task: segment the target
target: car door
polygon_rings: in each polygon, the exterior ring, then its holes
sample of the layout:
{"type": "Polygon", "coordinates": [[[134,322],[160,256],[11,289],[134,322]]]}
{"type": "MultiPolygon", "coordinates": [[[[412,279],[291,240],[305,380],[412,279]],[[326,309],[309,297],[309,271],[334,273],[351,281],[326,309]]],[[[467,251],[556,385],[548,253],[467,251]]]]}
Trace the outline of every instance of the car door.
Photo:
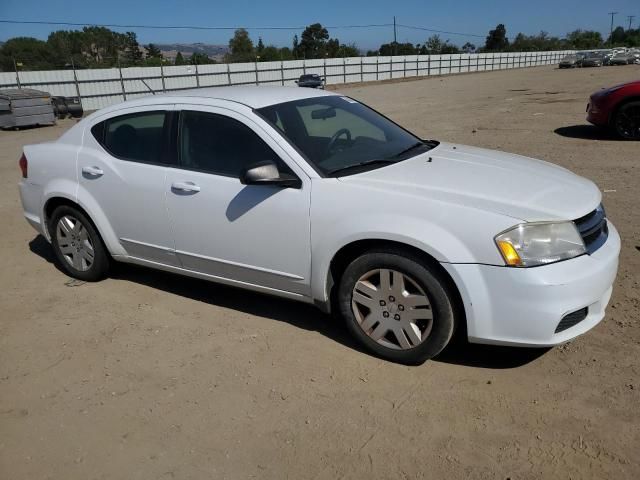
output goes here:
{"type": "Polygon", "coordinates": [[[82,147],[78,154],[77,166],[80,191],[79,196],[85,195],[93,199],[105,215],[126,253],[131,257],[174,266],[178,265],[172,235],[169,228],[165,202],[165,181],[167,166],[175,157],[168,153],[168,139],[171,128],[173,105],[123,110],[92,125],[85,133],[82,147]]]}
{"type": "Polygon", "coordinates": [[[169,168],[166,183],[167,206],[175,241],[177,254],[184,268],[249,286],[255,286],[308,296],[311,264],[309,212],[311,181],[269,134],[255,122],[242,114],[225,108],[186,106],[181,107],[176,147],[180,164],[179,168],[169,168]],[[277,163],[280,171],[295,175],[303,182],[301,188],[286,188],[270,185],[242,185],[239,179],[240,172],[251,163],[270,159],[277,163]]]}

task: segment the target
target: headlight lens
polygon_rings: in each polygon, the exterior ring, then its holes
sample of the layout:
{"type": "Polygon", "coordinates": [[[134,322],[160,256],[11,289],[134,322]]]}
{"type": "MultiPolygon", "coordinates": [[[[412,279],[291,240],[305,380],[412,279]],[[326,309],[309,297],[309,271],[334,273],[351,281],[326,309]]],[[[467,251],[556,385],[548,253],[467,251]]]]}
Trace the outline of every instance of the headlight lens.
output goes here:
{"type": "Polygon", "coordinates": [[[515,267],[525,267],[538,266],[572,258],[586,253],[584,242],[572,221],[555,223],[527,223],[518,225],[496,236],[495,241],[507,265],[515,267]]]}

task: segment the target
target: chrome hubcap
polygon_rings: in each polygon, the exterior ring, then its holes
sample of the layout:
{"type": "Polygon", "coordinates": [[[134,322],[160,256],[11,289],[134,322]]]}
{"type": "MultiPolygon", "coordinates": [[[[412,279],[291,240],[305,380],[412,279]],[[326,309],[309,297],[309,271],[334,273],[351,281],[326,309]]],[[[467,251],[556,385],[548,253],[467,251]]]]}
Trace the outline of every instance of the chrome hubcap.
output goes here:
{"type": "Polygon", "coordinates": [[[70,215],[64,215],[58,222],[56,228],[56,239],[61,253],[69,265],[78,271],[86,271],[90,269],[94,259],[94,249],[86,229],[82,223],[76,218],[70,215]]]}
{"type": "Polygon", "coordinates": [[[409,276],[397,271],[388,269],[378,269],[367,272],[356,283],[352,293],[352,310],[359,325],[368,336],[379,344],[389,348],[404,350],[416,347],[427,339],[432,329],[433,321],[433,314],[428,297],[421,287],[409,276]]]}

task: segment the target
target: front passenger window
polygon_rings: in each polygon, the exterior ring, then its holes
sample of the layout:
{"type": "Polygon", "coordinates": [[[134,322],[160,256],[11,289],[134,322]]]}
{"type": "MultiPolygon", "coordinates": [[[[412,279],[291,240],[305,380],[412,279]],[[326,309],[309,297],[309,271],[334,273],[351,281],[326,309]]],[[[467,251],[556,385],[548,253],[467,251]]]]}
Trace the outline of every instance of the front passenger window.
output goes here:
{"type": "Polygon", "coordinates": [[[204,112],[190,111],[182,111],[181,116],[181,123],[179,135],[179,148],[181,165],[185,168],[203,171],[215,174],[239,178],[242,170],[257,162],[268,160],[275,162],[281,173],[293,174],[288,167],[268,145],[252,130],[242,123],[226,116],[204,112]]]}

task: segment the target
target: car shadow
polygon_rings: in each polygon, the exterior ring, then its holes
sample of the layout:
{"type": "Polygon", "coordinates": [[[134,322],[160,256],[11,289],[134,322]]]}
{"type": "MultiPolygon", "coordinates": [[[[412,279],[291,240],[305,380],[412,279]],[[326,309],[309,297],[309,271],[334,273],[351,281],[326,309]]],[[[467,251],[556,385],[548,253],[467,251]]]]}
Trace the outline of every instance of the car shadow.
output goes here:
{"type": "MultiPolygon", "coordinates": [[[[363,354],[373,355],[361,347],[351,336],[340,320],[334,316],[325,314],[311,305],[255,292],[131,264],[117,263],[111,274],[111,279],[133,282],[206,304],[231,309],[285,323],[304,330],[316,332],[338,343],[363,354]]],[[[431,361],[487,369],[511,369],[526,365],[546,353],[550,349],[530,349],[471,344],[466,340],[466,336],[462,333],[455,336],[445,350],[431,361]]],[[[58,266],[51,246],[42,235],[38,235],[29,244],[30,251],[52,264],[60,271],[64,273],[58,266]]]]}
{"type": "Polygon", "coordinates": [[[555,129],[554,132],[558,135],[568,138],[591,140],[600,140],[621,141],[625,140],[617,136],[613,132],[606,128],[589,125],[583,124],[585,125],[577,125],[562,127],[555,129]]]}

